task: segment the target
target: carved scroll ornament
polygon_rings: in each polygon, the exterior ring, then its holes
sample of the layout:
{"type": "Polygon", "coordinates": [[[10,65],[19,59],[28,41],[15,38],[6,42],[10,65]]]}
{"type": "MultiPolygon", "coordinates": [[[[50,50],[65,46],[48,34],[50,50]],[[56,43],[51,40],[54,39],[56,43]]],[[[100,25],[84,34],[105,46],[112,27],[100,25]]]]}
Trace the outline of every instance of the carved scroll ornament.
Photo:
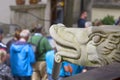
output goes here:
{"type": "Polygon", "coordinates": [[[65,61],[69,61],[69,62],[81,65],[88,66],[98,67],[113,63],[114,62],[120,62],[120,26],[104,26],[98,27],[80,28],[68,28],[66,27],[62,24],[58,24],[56,25],[52,25],[50,28],[50,33],[54,40],[55,40],[56,44],[57,51],[58,51],[55,56],[55,61],[59,63],[60,62],[63,60],[65,61]]]}

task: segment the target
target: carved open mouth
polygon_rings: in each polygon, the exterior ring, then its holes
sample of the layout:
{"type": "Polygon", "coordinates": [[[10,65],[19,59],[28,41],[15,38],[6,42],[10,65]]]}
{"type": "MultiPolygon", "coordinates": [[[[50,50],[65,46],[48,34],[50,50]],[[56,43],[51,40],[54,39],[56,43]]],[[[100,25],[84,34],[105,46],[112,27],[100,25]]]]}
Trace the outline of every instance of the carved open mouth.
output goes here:
{"type": "Polygon", "coordinates": [[[65,49],[65,48],[70,50],[77,51],[77,49],[75,47],[66,45],[61,43],[62,42],[58,42],[56,41],[57,46],[61,46],[60,47],[65,49]]]}
{"type": "MultiPolygon", "coordinates": [[[[78,49],[77,51],[77,46],[76,46],[74,41],[70,40],[68,40],[68,37],[70,36],[66,36],[65,32],[66,34],[66,31],[62,29],[65,27],[57,29],[56,25],[54,28],[54,25],[51,29],[50,27],[50,33],[54,40],[55,40],[56,44],[56,46],[59,53],[60,51],[60,55],[66,57],[78,59],[80,56],[78,53],[78,51],[79,51],[80,54],[80,51],[78,49]],[[61,35],[60,32],[64,33],[61,35]]],[[[68,33],[69,34],[73,37],[72,34],[68,33]]]]}

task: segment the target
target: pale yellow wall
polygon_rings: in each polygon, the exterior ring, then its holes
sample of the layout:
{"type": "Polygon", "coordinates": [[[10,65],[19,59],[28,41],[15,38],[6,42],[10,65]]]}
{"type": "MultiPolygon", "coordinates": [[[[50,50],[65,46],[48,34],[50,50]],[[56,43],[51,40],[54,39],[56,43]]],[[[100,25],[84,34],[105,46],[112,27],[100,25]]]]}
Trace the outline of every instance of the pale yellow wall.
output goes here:
{"type": "Polygon", "coordinates": [[[106,16],[109,15],[115,16],[114,17],[116,20],[120,15],[120,9],[113,9],[99,8],[92,8],[92,21],[94,21],[96,19],[101,19],[106,16]]]}
{"type": "Polygon", "coordinates": [[[10,10],[9,6],[11,5],[15,5],[15,0],[0,0],[0,22],[6,23],[10,23],[10,10]]]}
{"type": "MultiPolygon", "coordinates": [[[[12,5],[16,5],[15,1],[17,0],[0,0],[0,22],[4,23],[8,23],[9,25],[11,17],[11,12],[9,6],[12,5]]],[[[47,0],[41,0],[41,2],[47,3],[47,0]]],[[[26,2],[27,5],[29,0],[25,0],[26,2]]]]}

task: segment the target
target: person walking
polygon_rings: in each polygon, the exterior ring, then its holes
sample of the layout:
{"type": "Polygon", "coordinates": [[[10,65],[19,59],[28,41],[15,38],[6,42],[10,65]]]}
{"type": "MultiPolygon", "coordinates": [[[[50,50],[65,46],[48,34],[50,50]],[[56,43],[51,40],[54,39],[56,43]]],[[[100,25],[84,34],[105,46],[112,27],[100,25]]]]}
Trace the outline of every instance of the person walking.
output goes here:
{"type": "MultiPolygon", "coordinates": [[[[3,50],[7,51],[7,46],[2,42],[3,38],[4,32],[2,28],[0,28],[0,50],[3,49],[3,50]]],[[[9,66],[8,64],[9,60],[9,54],[6,54],[6,58],[7,58],[5,62],[4,63],[9,66]]],[[[7,53],[8,52],[6,52],[6,53],[7,53]]]]}
{"type": "Polygon", "coordinates": [[[63,23],[64,11],[64,1],[62,0],[57,0],[56,13],[56,23],[63,23]]]}
{"type": "Polygon", "coordinates": [[[28,42],[37,46],[37,50],[35,52],[36,58],[36,62],[33,66],[34,70],[32,77],[32,80],[46,80],[47,76],[46,71],[46,62],[45,58],[46,52],[52,49],[52,48],[49,43],[48,39],[45,37],[44,37],[42,33],[43,33],[42,30],[42,26],[38,26],[37,28],[36,26],[35,32],[32,37],[28,40],[28,42]]]}
{"type": "Polygon", "coordinates": [[[7,53],[4,49],[0,49],[0,80],[14,80],[14,79],[11,73],[11,69],[9,68],[10,67],[6,65],[5,62],[7,59],[7,53]]]}
{"type": "Polygon", "coordinates": [[[22,27],[16,26],[13,38],[12,39],[8,41],[6,45],[7,45],[7,53],[10,53],[10,48],[11,44],[19,40],[20,38],[20,33],[22,29],[20,28],[22,27]]]}
{"type": "Polygon", "coordinates": [[[20,39],[20,33],[22,29],[18,26],[16,26],[13,38],[7,42],[6,47],[7,45],[7,51],[8,55],[7,53],[8,57],[8,58],[5,63],[10,67],[10,61],[9,59],[10,55],[9,57],[10,53],[9,55],[10,51],[10,47],[12,44],[20,39]]]}
{"type": "Polygon", "coordinates": [[[120,25],[120,15],[119,18],[115,21],[115,25],[120,25]]]}
{"type": "Polygon", "coordinates": [[[29,30],[25,29],[21,31],[20,35],[20,39],[14,43],[10,46],[10,62],[12,75],[14,76],[15,80],[31,80],[31,75],[33,74],[33,70],[32,66],[35,62],[35,57],[34,52],[31,45],[27,43],[27,41],[29,38],[30,33],[29,30]]]}
{"type": "Polygon", "coordinates": [[[80,18],[78,20],[77,25],[78,23],[78,28],[85,28],[85,25],[87,16],[87,12],[86,11],[82,11],[84,12],[81,12],[80,18]]]}
{"type": "MultiPolygon", "coordinates": [[[[54,64],[54,59],[56,51],[56,48],[54,48],[54,49],[47,52],[46,55],[46,61],[47,67],[46,68],[47,70],[48,80],[54,80],[52,77],[52,72],[54,64]]],[[[63,61],[61,65],[60,71],[59,75],[58,80],[62,80],[63,78],[68,77],[72,75],[73,70],[70,63],[65,61],[63,61]]]]}
{"type": "Polygon", "coordinates": [[[2,28],[0,28],[0,49],[4,49],[6,51],[7,50],[7,46],[2,42],[3,38],[3,34],[4,32],[2,28]]]}

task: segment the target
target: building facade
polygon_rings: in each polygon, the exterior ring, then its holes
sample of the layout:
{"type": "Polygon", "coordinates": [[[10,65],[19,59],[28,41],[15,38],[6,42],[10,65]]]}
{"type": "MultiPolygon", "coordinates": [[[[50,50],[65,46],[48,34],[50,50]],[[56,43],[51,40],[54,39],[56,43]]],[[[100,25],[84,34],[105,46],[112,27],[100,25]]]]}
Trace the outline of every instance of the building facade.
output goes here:
{"type": "Polygon", "coordinates": [[[92,21],[96,20],[97,19],[101,19],[108,15],[114,16],[114,20],[115,19],[119,18],[120,14],[120,0],[95,0],[93,1],[92,14],[92,21]]]}

